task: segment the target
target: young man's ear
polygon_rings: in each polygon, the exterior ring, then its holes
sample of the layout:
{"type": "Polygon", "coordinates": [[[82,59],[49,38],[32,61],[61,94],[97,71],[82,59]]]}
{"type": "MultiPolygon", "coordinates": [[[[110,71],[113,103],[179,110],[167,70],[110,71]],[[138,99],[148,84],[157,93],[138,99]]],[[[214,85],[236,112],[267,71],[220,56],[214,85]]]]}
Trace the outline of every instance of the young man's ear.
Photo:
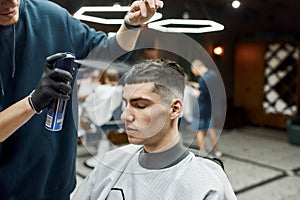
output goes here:
{"type": "Polygon", "coordinates": [[[175,119],[180,117],[182,113],[182,101],[179,99],[174,99],[172,102],[171,106],[170,107],[170,117],[171,119],[175,119]]]}

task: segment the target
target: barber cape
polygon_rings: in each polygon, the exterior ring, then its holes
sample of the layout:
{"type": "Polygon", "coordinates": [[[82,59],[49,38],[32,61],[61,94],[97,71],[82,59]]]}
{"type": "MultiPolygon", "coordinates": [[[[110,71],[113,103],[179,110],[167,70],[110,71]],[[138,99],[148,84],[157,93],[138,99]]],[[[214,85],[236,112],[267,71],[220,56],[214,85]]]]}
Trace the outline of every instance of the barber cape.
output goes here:
{"type": "Polygon", "coordinates": [[[164,169],[144,169],[138,162],[138,155],[143,150],[142,146],[132,145],[127,145],[107,153],[105,157],[84,181],[74,195],[72,200],[121,200],[125,199],[136,200],[196,200],[206,199],[223,200],[235,200],[236,197],[228,180],[222,168],[213,161],[196,156],[190,152],[188,156],[175,165],[164,169]]]}

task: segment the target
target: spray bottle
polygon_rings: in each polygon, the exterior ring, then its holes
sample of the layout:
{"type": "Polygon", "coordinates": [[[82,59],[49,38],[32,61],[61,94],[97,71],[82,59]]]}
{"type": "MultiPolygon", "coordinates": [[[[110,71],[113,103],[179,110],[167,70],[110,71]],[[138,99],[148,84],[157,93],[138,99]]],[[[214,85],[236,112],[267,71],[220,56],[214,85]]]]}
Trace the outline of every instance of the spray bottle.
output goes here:
{"type": "MultiPolygon", "coordinates": [[[[53,131],[59,131],[62,129],[65,111],[67,103],[67,100],[53,99],[48,108],[48,111],[46,119],[45,126],[48,130],[53,131]]],[[[53,64],[53,68],[57,68],[68,71],[73,75],[73,71],[74,63],[75,58],[73,54],[67,52],[65,57],[58,60],[53,64]]]]}

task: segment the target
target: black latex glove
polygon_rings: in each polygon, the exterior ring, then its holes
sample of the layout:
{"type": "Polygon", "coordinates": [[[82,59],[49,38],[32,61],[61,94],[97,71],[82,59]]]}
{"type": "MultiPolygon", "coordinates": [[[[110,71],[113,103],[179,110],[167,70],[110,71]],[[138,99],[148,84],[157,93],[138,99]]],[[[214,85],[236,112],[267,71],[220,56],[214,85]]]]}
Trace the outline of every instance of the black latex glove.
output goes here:
{"type": "Polygon", "coordinates": [[[51,100],[55,99],[68,100],[72,91],[70,83],[72,79],[72,74],[67,71],[57,68],[53,69],[53,63],[59,59],[66,57],[66,53],[58,53],[51,56],[47,57],[45,65],[45,68],[40,80],[31,97],[32,103],[35,111],[39,112],[50,104],[51,100]]]}

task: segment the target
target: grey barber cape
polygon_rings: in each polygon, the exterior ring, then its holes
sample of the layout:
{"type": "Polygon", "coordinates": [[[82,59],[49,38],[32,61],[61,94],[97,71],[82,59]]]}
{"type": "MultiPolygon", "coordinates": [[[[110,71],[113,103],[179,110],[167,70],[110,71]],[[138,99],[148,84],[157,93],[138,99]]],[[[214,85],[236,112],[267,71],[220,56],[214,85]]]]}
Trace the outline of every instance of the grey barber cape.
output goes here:
{"type": "MultiPolygon", "coordinates": [[[[168,200],[235,200],[236,198],[230,183],[226,175],[221,166],[210,160],[201,157],[197,157],[192,153],[187,151],[183,154],[174,156],[178,162],[173,162],[170,156],[175,150],[170,150],[166,153],[156,153],[155,155],[145,152],[142,146],[130,144],[108,152],[98,165],[83,182],[72,198],[74,200],[143,200],[151,200],[155,199],[168,200]],[[159,170],[154,166],[159,165],[159,170]],[[164,168],[161,164],[167,164],[164,168]],[[156,158],[157,162],[153,162],[156,158]]],[[[175,149],[178,147],[172,147],[175,149]]]]}

